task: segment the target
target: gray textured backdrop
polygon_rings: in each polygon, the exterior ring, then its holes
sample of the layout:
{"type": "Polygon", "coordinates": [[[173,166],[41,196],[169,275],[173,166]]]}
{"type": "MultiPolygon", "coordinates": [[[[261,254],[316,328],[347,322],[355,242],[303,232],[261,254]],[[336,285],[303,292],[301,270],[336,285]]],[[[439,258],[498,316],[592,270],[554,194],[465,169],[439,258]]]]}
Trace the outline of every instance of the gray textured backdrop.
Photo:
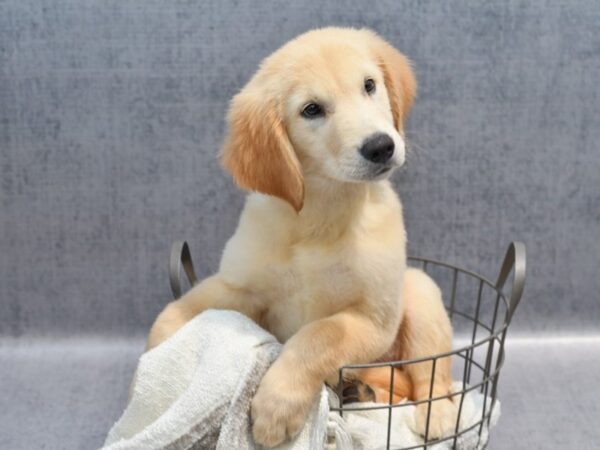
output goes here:
{"type": "Polygon", "coordinates": [[[514,328],[522,332],[597,332],[600,321],[600,277],[598,271],[600,248],[600,105],[600,9],[595,1],[480,2],[390,1],[279,2],[107,1],[62,0],[51,2],[0,0],[0,335],[12,336],[85,333],[142,334],[169,297],[166,268],[170,242],[181,237],[189,238],[201,273],[205,274],[216,268],[221,248],[235,226],[243,198],[220,169],[215,157],[224,132],[223,118],[229,98],[244,84],[262,58],[292,37],[308,29],[330,24],[373,27],[415,61],[421,91],[407,129],[415,151],[406,170],[394,177],[405,206],[411,252],[455,262],[494,277],[507,243],[512,239],[524,240],[529,250],[529,282],[514,328]]]}
{"type": "Polygon", "coordinates": [[[315,27],[334,24],[372,27],[414,59],[421,91],[407,129],[414,149],[406,169],[394,177],[405,206],[411,252],[447,260],[495,277],[508,241],[525,240],[529,254],[529,277],[522,306],[517,313],[499,388],[504,412],[490,449],[598,448],[598,380],[600,338],[553,339],[554,334],[600,334],[600,98],[600,7],[596,0],[556,0],[484,2],[413,0],[356,0],[275,2],[127,0],[0,0],[0,449],[97,449],[126,401],[127,387],[150,322],[169,298],[166,267],[171,241],[184,237],[190,239],[200,273],[207,274],[216,267],[223,244],[234,229],[243,197],[219,168],[216,156],[224,131],[223,118],[229,98],[245,83],[262,58],[293,36],[315,27]]]}

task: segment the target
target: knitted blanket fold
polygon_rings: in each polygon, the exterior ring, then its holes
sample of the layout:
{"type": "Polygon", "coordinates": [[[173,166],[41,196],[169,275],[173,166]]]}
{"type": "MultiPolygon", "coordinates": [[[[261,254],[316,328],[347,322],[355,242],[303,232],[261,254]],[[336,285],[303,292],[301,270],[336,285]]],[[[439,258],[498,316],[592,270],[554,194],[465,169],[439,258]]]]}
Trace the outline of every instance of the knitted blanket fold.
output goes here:
{"type": "MultiPolygon", "coordinates": [[[[161,449],[184,449],[251,450],[259,448],[252,440],[249,413],[251,400],[265,372],[278,355],[282,346],[275,338],[248,318],[237,312],[210,310],[197,316],[166,341],[141,356],[133,383],[131,399],[123,414],[110,430],[104,444],[104,450],[161,449]]],[[[294,441],[279,446],[280,450],[303,450],[323,448],[326,435],[328,405],[326,392],[324,387],[321,395],[316,399],[306,424],[294,441]]]]}

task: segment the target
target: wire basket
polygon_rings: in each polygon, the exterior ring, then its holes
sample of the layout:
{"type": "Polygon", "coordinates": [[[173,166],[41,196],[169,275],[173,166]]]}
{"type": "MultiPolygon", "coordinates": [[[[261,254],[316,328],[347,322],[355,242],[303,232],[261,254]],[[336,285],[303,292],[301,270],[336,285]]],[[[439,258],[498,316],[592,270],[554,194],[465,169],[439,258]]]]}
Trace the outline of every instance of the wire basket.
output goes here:
{"type": "Polygon", "coordinates": [[[413,364],[431,364],[431,380],[428,399],[392,404],[392,388],[388,403],[376,406],[365,406],[355,403],[345,407],[341,382],[337,389],[338,397],[342,400],[339,407],[330,409],[338,412],[343,418],[345,411],[388,410],[387,435],[382,437],[381,448],[399,450],[424,449],[445,441],[451,444],[451,448],[456,448],[461,435],[476,430],[477,439],[473,449],[487,446],[488,433],[482,436],[484,427],[489,425],[497,398],[498,381],[505,354],[504,347],[508,327],[521,298],[525,280],[526,255],[524,243],[514,242],[509,245],[498,278],[495,283],[476,273],[446,263],[418,257],[409,257],[409,264],[421,268],[436,280],[442,291],[445,304],[454,329],[455,342],[467,341],[450,352],[421,358],[381,363],[349,365],[341,368],[339,372],[340,380],[344,379],[344,371],[377,367],[390,367],[390,387],[394,385],[394,368],[401,368],[413,364]],[[402,408],[428,403],[425,433],[422,444],[403,447],[391,446],[392,422],[392,411],[397,408],[402,408]],[[429,440],[429,422],[432,402],[450,399],[458,403],[458,415],[453,433],[441,439],[429,440]],[[432,398],[434,374],[438,360],[451,357],[453,361],[453,379],[461,381],[461,388],[449,394],[432,398]],[[480,419],[466,428],[459,428],[465,394],[477,390],[483,394],[483,406],[480,419]],[[510,293],[505,296],[504,287],[511,273],[513,273],[510,293]]]}
{"type": "MultiPolygon", "coordinates": [[[[446,309],[452,323],[456,348],[450,352],[419,358],[381,363],[348,365],[339,369],[339,379],[344,380],[344,371],[353,371],[357,369],[390,367],[390,387],[394,385],[394,368],[401,368],[413,364],[431,364],[431,380],[428,398],[415,401],[409,401],[393,404],[391,388],[388,403],[374,406],[365,406],[355,403],[345,407],[342,383],[336,388],[340,406],[329,408],[344,417],[344,413],[356,411],[374,410],[387,411],[387,432],[378,448],[400,450],[426,449],[443,442],[449,443],[454,450],[462,435],[475,430],[477,434],[477,441],[473,448],[484,448],[487,444],[488,435],[483,436],[483,430],[489,426],[497,399],[498,380],[505,356],[504,347],[507,330],[521,298],[525,281],[526,254],[524,243],[512,242],[508,248],[498,277],[495,283],[478,274],[447,263],[419,257],[408,257],[410,265],[420,267],[434,279],[442,291],[446,309]],[[424,403],[428,405],[425,431],[422,444],[400,447],[392,445],[392,414],[395,409],[419,405],[424,403]],[[458,414],[453,433],[441,439],[429,439],[429,425],[432,402],[455,398],[458,403],[458,414]],[[461,388],[449,394],[432,398],[434,376],[438,360],[450,357],[453,361],[453,379],[461,381],[461,388]],[[484,396],[481,418],[467,427],[459,427],[465,394],[478,390],[484,396]],[[512,272],[512,282],[508,296],[503,290],[512,272]]],[[[169,271],[171,288],[175,299],[181,295],[181,268],[185,271],[190,286],[197,281],[188,244],[184,241],[177,241],[172,246],[169,271]]]]}

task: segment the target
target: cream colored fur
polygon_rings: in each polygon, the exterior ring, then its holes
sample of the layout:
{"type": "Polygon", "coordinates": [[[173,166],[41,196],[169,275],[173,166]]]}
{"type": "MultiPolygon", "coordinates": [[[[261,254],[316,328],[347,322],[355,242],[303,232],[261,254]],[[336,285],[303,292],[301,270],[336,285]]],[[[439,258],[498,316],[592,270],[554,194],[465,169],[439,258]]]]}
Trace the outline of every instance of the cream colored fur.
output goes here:
{"type": "MultiPolygon", "coordinates": [[[[218,273],[199,283],[181,298],[167,306],[152,326],[147,347],[155,347],[201,311],[210,308],[235,309],[251,317],[285,343],[284,350],[263,379],[252,403],[253,434],[257,442],[271,447],[298,433],[323,381],[336,382],[338,368],[345,364],[370,362],[382,356],[396,340],[404,357],[424,356],[446,350],[450,347],[451,331],[437,287],[424,273],[406,269],[406,240],[401,205],[385,174],[379,174],[357,151],[363,140],[377,131],[387,133],[394,140],[395,152],[390,164],[396,168],[404,162],[403,124],[412,104],[416,85],[408,60],[371,31],[331,28],[308,32],[282,47],[262,63],[260,69],[232,102],[229,115],[229,133],[222,152],[223,163],[240,186],[250,190],[237,229],[225,247],[218,273]],[[310,120],[300,114],[306,103],[317,102],[325,109],[325,116],[310,120]],[[375,81],[376,91],[367,95],[364,85],[366,77],[375,81]]],[[[430,432],[439,436],[450,431],[455,416],[450,401],[434,403],[430,432]]],[[[430,371],[425,367],[409,370],[412,391],[418,399],[429,396],[430,371]]],[[[436,376],[436,392],[448,392],[450,380],[449,364],[440,364],[436,376]]]]}

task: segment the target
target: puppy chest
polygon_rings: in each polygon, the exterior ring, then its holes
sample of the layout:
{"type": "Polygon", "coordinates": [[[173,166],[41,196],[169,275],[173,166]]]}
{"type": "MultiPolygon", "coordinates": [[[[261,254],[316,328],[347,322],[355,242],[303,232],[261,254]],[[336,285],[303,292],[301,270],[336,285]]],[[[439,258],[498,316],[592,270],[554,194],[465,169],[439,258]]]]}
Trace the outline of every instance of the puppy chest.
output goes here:
{"type": "Polygon", "coordinates": [[[281,266],[272,273],[275,287],[271,293],[268,309],[266,315],[266,325],[280,340],[285,341],[294,334],[305,324],[330,315],[343,309],[355,300],[360,291],[359,284],[350,269],[341,264],[327,265],[320,265],[315,263],[310,267],[303,264],[281,266]]]}

